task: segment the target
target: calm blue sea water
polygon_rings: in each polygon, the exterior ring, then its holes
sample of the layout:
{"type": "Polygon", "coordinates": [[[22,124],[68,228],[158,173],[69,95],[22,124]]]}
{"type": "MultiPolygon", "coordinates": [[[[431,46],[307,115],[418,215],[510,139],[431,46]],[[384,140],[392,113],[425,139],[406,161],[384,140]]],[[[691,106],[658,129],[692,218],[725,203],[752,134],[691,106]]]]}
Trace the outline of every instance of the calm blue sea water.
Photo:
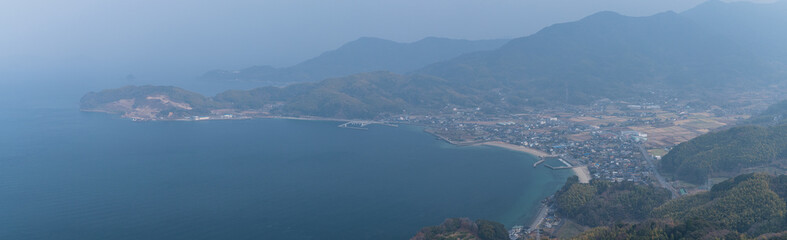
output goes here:
{"type": "Polygon", "coordinates": [[[368,132],[337,128],[335,122],[280,120],[210,121],[202,122],[133,122],[102,114],[82,113],[74,109],[38,109],[34,110],[0,110],[0,239],[407,239],[424,226],[438,224],[447,217],[484,218],[503,222],[508,225],[524,222],[529,219],[541,199],[553,193],[571,173],[532,167],[533,157],[524,154],[488,147],[457,147],[442,142],[414,127],[372,127],[368,132]]]}

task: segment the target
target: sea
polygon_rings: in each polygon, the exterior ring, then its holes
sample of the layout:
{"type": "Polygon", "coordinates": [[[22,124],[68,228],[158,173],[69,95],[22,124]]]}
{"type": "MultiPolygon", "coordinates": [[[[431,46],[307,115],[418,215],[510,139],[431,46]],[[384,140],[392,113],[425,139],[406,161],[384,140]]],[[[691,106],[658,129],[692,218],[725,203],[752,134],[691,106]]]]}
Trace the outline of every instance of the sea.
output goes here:
{"type": "Polygon", "coordinates": [[[75,103],[79,98],[60,104],[30,104],[17,98],[28,95],[6,89],[0,104],[0,239],[278,239],[409,239],[422,227],[440,224],[445,218],[460,217],[498,221],[508,226],[528,224],[543,199],[557,191],[572,173],[532,167],[536,157],[523,153],[486,146],[455,146],[435,138],[417,126],[372,126],[367,130],[338,128],[340,122],[268,119],[182,122],[178,121],[136,122],[105,114],[80,112],[75,103]]]}

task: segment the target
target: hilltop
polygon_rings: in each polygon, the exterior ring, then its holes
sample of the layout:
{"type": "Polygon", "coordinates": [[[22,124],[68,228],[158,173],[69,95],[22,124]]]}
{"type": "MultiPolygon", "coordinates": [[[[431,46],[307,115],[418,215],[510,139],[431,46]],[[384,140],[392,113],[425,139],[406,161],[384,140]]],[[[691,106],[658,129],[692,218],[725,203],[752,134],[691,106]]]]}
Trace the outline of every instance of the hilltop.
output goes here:
{"type": "Polygon", "coordinates": [[[364,37],[343,45],[337,49],[323,53],[319,56],[289,67],[281,68],[276,68],[268,66],[255,66],[235,71],[225,70],[216,70],[205,73],[201,78],[213,81],[255,81],[281,83],[312,82],[366,72],[381,71],[388,71],[403,74],[437,62],[448,60],[470,52],[486,51],[495,49],[506,43],[509,39],[481,40],[463,40],[431,37],[410,43],[402,43],[378,38],[364,37]]]}
{"type": "Polygon", "coordinates": [[[676,13],[668,12],[646,17],[630,17],[611,12],[601,12],[575,22],[557,24],[546,28],[533,35],[513,40],[498,50],[467,55],[422,69],[418,72],[442,77],[460,87],[484,90],[500,90],[501,98],[530,100],[541,99],[578,104],[600,98],[618,99],[657,89],[690,92],[724,88],[753,86],[775,80],[768,75],[775,71],[762,60],[750,53],[747,48],[713,33],[676,13]],[[744,86],[740,80],[744,80],[749,84],[744,86]]]}
{"type": "Polygon", "coordinates": [[[89,111],[102,112],[114,114],[119,114],[126,118],[139,119],[170,119],[210,113],[211,109],[223,108],[226,104],[217,102],[202,95],[179,88],[170,86],[127,86],[122,88],[105,90],[98,92],[92,92],[83,96],[80,101],[80,109],[84,111],[89,111]]]}
{"type": "Polygon", "coordinates": [[[751,49],[756,55],[784,63],[787,59],[787,45],[783,44],[787,41],[787,32],[783,31],[783,26],[787,25],[787,1],[779,1],[768,4],[755,4],[743,1],[735,2],[724,2],[720,0],[710,0],[698,6],[681,13],[682,16],[719,35],[732,40],[739,44],[751,49]]]}

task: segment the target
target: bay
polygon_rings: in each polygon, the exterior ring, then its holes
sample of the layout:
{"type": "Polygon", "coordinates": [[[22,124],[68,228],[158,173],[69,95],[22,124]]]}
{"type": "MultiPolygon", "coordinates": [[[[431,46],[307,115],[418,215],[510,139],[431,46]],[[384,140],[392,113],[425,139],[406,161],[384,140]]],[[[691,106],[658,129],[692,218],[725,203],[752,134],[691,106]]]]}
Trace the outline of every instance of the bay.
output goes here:
{"type": "Polygon", "coordinates": [[[525,223],[534,215],[540,200],[556,191],[572,173],[532,167],[534,156],[491,147],[457,147],[441,141],[413,126],[390,127],[373,126],[367,131],[337,128],[338,122],[267,119],[226,121],[175,122],[133,122],[102,114],[80,112],[69,108],[40,109],[0,110],[0,239],[407,239],[424,226],[435,225],[450,217],[482,218],[502,222],[508,226],[525,223]]]}

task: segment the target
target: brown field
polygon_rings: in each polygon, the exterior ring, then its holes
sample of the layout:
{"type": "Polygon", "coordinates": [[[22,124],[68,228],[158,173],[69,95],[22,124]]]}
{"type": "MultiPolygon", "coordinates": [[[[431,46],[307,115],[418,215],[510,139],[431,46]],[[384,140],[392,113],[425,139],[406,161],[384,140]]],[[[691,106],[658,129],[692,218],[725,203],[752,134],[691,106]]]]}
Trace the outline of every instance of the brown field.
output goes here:
{"type": "Polygon", "coordinates": [[[586,141],[592,139],[592,136],[588,133],[581,133],[577,134],[569,135],[568,138],[569,139],[573,141],[581,142],[582,141],[586,141]]]}
{"type": "Polygon", "coordinates": [[[663,156],[667,154],[668,152],[665,150],[661,148],[658,148],[654,149],[649,149],[648,151],[651,155],[656,156],[663,156]]]}
{"type": "Polygon", "coordinates": [[[703,133],[701,132],[696,132],[686,128],[678,126],[672,126],[670,127],[661,128],[647,127],[629,127],[633,130],[649,134],[648,135],[648,140],[644,146],[651,148],[655,148],[677,144],[688,140],[703,133]]]}
{"type": "Polygon", "coordinates": [[[714,129],[725,125],[727,124],[711,119],[685,119],[687,120],[683,120],[675,121],[675,125],[684,127],[692,129],[714,129]]]}
{"type": "Polygon", "coordinates": [[[677,118],[678,116],[676,114],[668,112],[661,112],[656,114],[656,118],[667,119],[673,118],[677,118]]]}
{"type": "Polygon", "coordinates": [[[489,126],[490,125],[495,125],[499,122],[493,121],[464,121],[460,123],[467,124],[485,125],[489,126]]]}
{"type": "Polygon", "coordinates": [[[735,118],[726,117],[722,118],[718,117],[714,117],[708,113],[696,113],[690,115],[687,119],[675,121],[673,126],[658,128],[648,126],[638,127],[629,127],[633,130],[649,134],[648,135],[648,140],[645,145],[646,147],[653,148],[659,148],[674,145],[691,139],[702,134],[709,132],[714,129],[725,126],[735,121],[735,118]]]}
{"type": "Polygon", "coordinates": [[[577,117],[571,118],[567,121],[588,125],[597,126],[606,124],[611,123],[619,123],[624,122],[628,119],[625,118],[612,116],[601,116],[600,118],[594,117],[587,116],[583,117],[577,117]]]}

